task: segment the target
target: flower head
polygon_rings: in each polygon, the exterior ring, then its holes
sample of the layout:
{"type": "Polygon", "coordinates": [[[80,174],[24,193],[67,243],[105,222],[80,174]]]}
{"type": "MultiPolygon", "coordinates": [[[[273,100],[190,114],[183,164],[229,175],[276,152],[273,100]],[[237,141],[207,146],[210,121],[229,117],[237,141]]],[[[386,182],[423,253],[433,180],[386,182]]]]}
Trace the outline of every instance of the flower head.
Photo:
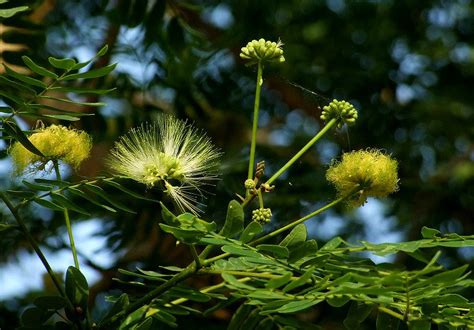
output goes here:
{"type": "Polygon", "coordinates": [[[323,107],[323,111],[320,117],[323,121],[327,122],[334,118],[339,120],[338,125],[339,129],[344,124],[353,124],[356,120],[358,118],[358,114],[357,110],[353,106],[353,105],[346,101],[340,101],[335,99],[327,105],[323,107]]]}
{"type": "Polygon", "coordinates": [[[92,145],[92,141],[90,137],[86,132],[68,128],[58,125],[52,125],[32,134],[29,138],[30,142],[45,156],[43,157],[35,154],[26,149],[21,143],[15,142],[10,149],[9,152],[12,158],[17,174],[23,173],[29,165],[33,165],[37,169],[43,169],[47,162],[51,160],[60,160],[76,168],[89,156],[92,145]]]}
{"type": "Polygon", "coordinates": [[[277,42],[266,41],[265,39],[261,38],[262,39],[249,41],[246,46],[241,48],[240,56],[242,59],[249,60],[248,65],[256,64],[260,62],[271,62],[280,63],[286,61],[283,55],[283,51],[281,47],[283,45],[280,40],[277,42]]]}
{"type": "Polygon", "coordinates": [[[398,176],[397,171],[398,165],[397,161],[377,150],[373,149],[369,150],[355,151],[348,153],[344,153],[342,157],[342,161],[333,163],[328,170],[325,177],[335,186],[340,196],[345,196],[349,194],[360,186],[360,191],[351,199],[351,203],[355,206],[359,206],[364,204],[368,197],[385,197],[389,194],[398,190],[398,176]]]}
{"type": "Polygon", "coordinates": [[[145,184],[150,187],[159,185],[168,193],[182,211],[189,210],[196,214],[200,208],[199,198],[202,194],[202,186],[217,178],[216,171],[220,154],[208,137],[185,121],[179,120],[172,116],[162,115],[156,122],[135,128],[120,138],[107,161],[108,167],[115,173],[145,184]]]}

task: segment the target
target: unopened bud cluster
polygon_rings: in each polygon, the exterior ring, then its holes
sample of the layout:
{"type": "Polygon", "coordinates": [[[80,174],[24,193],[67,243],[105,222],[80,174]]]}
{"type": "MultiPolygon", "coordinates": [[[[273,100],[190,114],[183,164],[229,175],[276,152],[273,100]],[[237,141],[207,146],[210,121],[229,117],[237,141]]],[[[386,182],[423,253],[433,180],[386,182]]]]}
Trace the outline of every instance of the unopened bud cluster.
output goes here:
{"type": "Polygon", "coordinates": [[[242,59],[249,60],[249,65],[256,64],[260,62],[267,62],[280,63],[286,61],[283,55],[283,51],[281,47],[283,45],[280,41],[276,42],[267,41],[262,38],[258,40],[253,40],[246,45],[246,46],[241,48],[240,56],[242,59]]]}
{"type": "Polygon", "coordinates": [[[353,105],[346,101],[339,101],[335,99],[327,105],[323,107],[323,111],[320,117],[323,121],[327,122],[333,119],[338,119],[338,127],[340,128],[344,124],[354,124],[358,116],[357,110],[353,106],[353,105]]]}
{"type": "Polygon", "coordinates": [[[256,209],[252,211],[252,221],[254,221],[263,224],[270,222],[272,215],[271,209],[269,208],[259,208],[261,209],[256,209]]]}
{"type": "Polygon", "coordinates": [[[255,181],[251,179],[247,179],[246,181],[245,179],[244,185],[246,189],[254,189],[256,186],[255,181]]]}

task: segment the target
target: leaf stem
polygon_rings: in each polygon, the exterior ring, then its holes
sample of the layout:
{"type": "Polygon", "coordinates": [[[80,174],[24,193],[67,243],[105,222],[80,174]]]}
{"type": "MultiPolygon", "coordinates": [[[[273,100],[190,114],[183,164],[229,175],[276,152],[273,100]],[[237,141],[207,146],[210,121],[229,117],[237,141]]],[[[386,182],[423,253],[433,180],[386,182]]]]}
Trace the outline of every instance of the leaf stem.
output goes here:
{"type": "MultiPolygon", "coordinates": [[[[260,101],[261,87],[263,83],[262,76],[263,67],[260,61],[258,63],[257,76],[255,96],[254,109],[253,121],[251,142],[249,162],[248,170],[248,174],[247,179],[253,179],[253,173],[255,165],[255,157],[256,141],[256,137],[258,125],[258,117],[260,101]]],[[[246,197],[250,194],[249,190],[246,191],[246,197]]]]}
{"type": "Polygon", "coordinates": [[[394,317],[400,320],[404,321],[404,316],[389,309],[382,306],[378,306],[378,310],[381,312],[385,313],[394,317]]]}
{"type": "Polygon", "coordinates": [[[326,125],[297,153],[284,165],[265,183],[270,186],[275,180],[289,168],[311,147],[328,131],[335,125],[337,124],[338,119],[332,118],[326,125]]]}
{"type": "MultiPolygon", "coordinates": [[[[69,212],[67,208],[63,208],[63,212],[66,225],[70,243],[70,245],[73,256],[75,267],[80,271],[80,267],[76,249],[75,244],[72,228],[69,215],[69,212]]],[[[60,175],[59,165],[57,160],[53,160],[53,163],[56,175],[57,180],[62,181],[61,174],[60,175]]]]}
{"type": "Polygon", "coordinates": [[[261,189],[258,189],[257,193],[258,195],[259,202],[259,206],[262,210],[264,207],[264,205],[262,193],[261,189]]]}
{"type": "MultiPolygon", "coordinates": [[[[232,275],[248,277],[252,277],[270,279],[278,278],[282,276],[281,274],[262,273],[248,272],[244,271],[222,270],[217,270],[203,269],[199,271],[199,274],[223,274],[223,273],[232,275]]],[[[291,280],[296,280],[299,278],[297,277],[291,277],[291,280]]]]}
{"type": "Polygon", "coordinates": [[[42,252],[39,246],[27,228],[21,217],[15,208],[6,195],[2,192],[0,192],[0,197],[6,205],[14,217],[19,226],[37,255],[43,264],[43,265],[51,278],[54,285],[58,291],[61,296],[65,298],[69,302],[64,291],[61,286],[46,258],[42,252]]]}
{"type": "MultiPolygon", "coordinates": [[[[204,293],[206,293],[214,291],[219,289],[225,286],[225,282],[221,282],[221,283],[211,286],[199,290],[199,292],[204,293]]],[[[165,307],[171,307],[174,305],[178,305],[183,303],[189,300],[188,298],[178,298],[168,304],[165,305],[165,307]]],[[[243,278],[237,279],[238,282],[244,283],[252,279],[249,277],[245,277],[243,278]]]]}
{"type": "Polygon", "coordinates": [[[202,268],[201,267],[201,261],[200,256],[199,256],[195,247],[195,245],[190,245],[190,250],[196,265],[196,269],[202,268]]]}

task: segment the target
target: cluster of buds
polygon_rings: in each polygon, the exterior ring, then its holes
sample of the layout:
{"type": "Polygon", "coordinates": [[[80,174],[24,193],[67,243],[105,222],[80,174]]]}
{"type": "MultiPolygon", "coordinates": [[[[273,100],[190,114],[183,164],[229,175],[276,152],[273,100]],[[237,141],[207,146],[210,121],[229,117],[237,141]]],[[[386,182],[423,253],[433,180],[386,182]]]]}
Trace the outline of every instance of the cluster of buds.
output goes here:
{"type": "Polygon", "coordinates": [[[323,111],[320,117],[323,121],[327,122],[333,119],[338,119],[338,128],[342,127],[342,125],[347,124],[354,124],[358,116],[357,110],[353,106],[353,105],[346,101],[339,101],[334,99],[329,105],[323,107],[323,111]]]}
{"type": "Polygon", "coordinates": [[[252,179],[247,179],[246,181],[245,179],[244,185],[247,190],[250,190],[255,189],[256,185],[255,181],[252,179]]]}
{"type": "Polygon", "coordinates": [[[252,211],[252,221],[254,221],[262,224],[269,223],[271,219],[272,215],[271,209],[269,208],[260,208],[252,211]]]}
{"type": "Polygon", "coordinates": [[[241,48],[240,56],[242,59],[249,60],[248,65],[252,65],[261,62],[267,62],[280,63],[285,61],[283,54],[282,45],[281,41],[275,42],[267,41],[262,38],[258,40],[253,40],[249,42],[246,46],[241,48]]]}

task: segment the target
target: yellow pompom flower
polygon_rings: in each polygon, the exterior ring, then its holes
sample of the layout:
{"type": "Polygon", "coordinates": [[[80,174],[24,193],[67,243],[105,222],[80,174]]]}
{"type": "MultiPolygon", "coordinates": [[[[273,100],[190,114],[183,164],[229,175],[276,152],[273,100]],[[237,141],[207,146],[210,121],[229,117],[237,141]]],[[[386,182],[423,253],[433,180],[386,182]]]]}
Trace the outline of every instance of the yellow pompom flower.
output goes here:
{"type": "Polygon", "coordinates": [[[67,128],[60,125],[52,125],[42,129],[37,132],[32,134],[28,138],[33,145],[45,156],[43,157],[35,154],[26,149],[21,143],[15,142],[10,149],[9,152],[12,158],[16,174],[22,174],[31,164],[34,170],[44,169],[46,163],[52,160],[59,160],[68,164],[77,169],[84,160],[89,157],[90,151],[92,147],[92,141],[90,137],[86,132],[74,129],[67,128]]]}
{"type": "Polygon", "coordinates": [[[376,149],[356,151],[348,153],[344,153],[340,162],[334,162],[327,171],[326,176],[327,180],[333,184],[338,192],[339,196],[343,197],[360,188],[359,192],[352,197],[349,203],[355,206],[360,206],[364,204],[368,197],[385,197],[391,193],[398,190],[398,176],[397,172],[398,164],[396,160],[376,149]]]}
{"type": "Polygon", "coordinates": [[[127,177],[150,187],[159,186],[174,200],[182,212],[189,210],[196,215],[200,210],[199,198],[202,194],[202,187],[217,178],[218,159],[220,154],[208,137],[188,123],[171,116],[163,115],[155,122],[132,129],[128,134],[118,140],[107,161],[107,165],[113,173],[127,177]]]}

